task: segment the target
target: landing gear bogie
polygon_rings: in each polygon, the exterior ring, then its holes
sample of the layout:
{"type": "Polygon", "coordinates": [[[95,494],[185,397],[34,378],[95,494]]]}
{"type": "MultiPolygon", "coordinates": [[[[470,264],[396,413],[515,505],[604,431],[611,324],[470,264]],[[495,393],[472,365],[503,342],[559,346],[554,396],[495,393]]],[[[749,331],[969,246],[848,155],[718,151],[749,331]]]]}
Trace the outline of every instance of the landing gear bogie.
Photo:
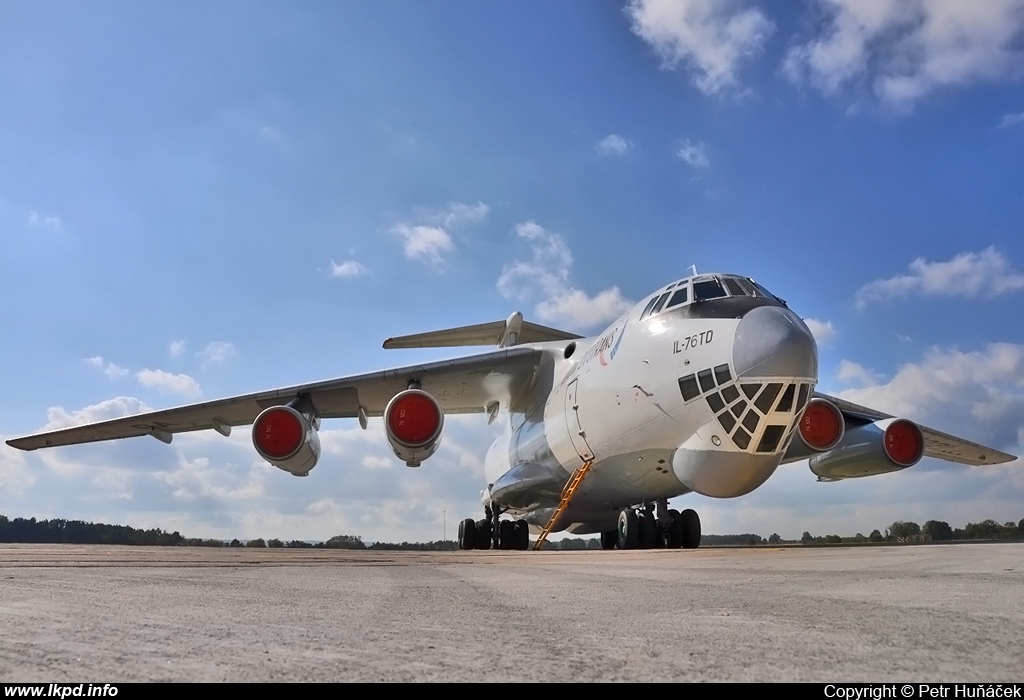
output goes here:
{"type": "Polygon", "coordinates": [[[458,530],[458,550],[487,550],[492,548],[503,550],[528,550],[530,545],[529,526],[525,520],[500,520],[500,511],[487,507],[485,518],[480,520],[467,519],[460,522],[458,530]]]}
{"type": "Polygon", "coordinates": [[[681,512],[666,508],[666,501],[661,501],[658,507],[658,517],[654,516],[653,508],[649,504],[639,508],[626,508],[619,513],[617,530],[613,533],[602,533],[601,540],[602,548],[636,549],[643,548],[693,549],[699,546],[701,535],[701,527],[699,517],[695,511],[688,509],[681,512]],[[612,544],[610,534],[616,535],[612,544]]]}

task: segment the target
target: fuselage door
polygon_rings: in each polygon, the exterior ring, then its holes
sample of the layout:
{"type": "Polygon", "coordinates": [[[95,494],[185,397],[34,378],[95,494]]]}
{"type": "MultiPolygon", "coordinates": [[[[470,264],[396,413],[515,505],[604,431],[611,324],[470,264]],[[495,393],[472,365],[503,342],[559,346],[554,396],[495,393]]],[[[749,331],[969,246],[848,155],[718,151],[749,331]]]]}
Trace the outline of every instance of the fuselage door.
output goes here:
{"type": "Polygon", "coordinates": [[[579,407],[577,398],[578,386],[578,377],[568,385],[566,392],[566,405],[565,409],[566,425],[571,441],[581,459],[585,461],[592,459],[593,454],[587,441],[586,435],[579,416],[579,407]]]}

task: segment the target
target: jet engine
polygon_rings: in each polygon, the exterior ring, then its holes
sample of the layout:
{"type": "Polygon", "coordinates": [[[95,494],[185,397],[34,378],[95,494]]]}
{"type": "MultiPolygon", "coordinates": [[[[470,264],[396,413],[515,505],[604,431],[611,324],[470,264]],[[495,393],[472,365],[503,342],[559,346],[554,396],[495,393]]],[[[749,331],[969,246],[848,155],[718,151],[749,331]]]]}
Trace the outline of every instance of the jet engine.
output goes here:
{"type": "Polygon", "coordinates": [[[838,445],[827,451],[809,457],[810,470],[823,480],[834,480],[863,477],[902,470],[917,463],[924,454],[924,439],[920,428],[909,420],[890,418],[849,429],[838,445]]]}
{"type": "Polygon", "coordinates": [[[306,476],[318,461],[321,451],[319,436],[309,418],[291,406],[282,405],[270,407],[261,412],[254,422],[252,437],[254,446],[260,456],[273,465],[296,476],[306,476]]]}
{"type": "Polygon", "coordinates": [[[824,399],[816,398],[808,402],[800,418],[797,432],[806,446],[817,452],[830,450],[840,443],[844,437],[845,431],[845,422],[842,412],[831,402],[824,399]]]}
{"type": "Polygon", "coordinates": [[[426,392],[419,389],[408,389],[395,395],[386,406],[384,413],[385,433],[396,455],[410,467],[417,467],[435,452],[439,446],[443,427],[444,413],[440,405],[435,398],[426,392]]]}

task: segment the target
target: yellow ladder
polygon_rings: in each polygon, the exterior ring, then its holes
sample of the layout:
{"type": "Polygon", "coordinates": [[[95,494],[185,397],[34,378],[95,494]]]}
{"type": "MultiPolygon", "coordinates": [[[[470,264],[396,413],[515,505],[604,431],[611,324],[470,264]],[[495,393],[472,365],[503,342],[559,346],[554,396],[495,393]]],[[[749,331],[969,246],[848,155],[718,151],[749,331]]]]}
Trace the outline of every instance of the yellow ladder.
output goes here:
{"type": "Polygon", "coordinates": [[[532,548],[536,551],[540,549],[548,536],[557,524],[564,511],[568,506],[573,496],[579,487],[583,479],[593,464],[593,460],[588,460],[579,467],[575,471],[562,490],[560,502],[532,548]]]}

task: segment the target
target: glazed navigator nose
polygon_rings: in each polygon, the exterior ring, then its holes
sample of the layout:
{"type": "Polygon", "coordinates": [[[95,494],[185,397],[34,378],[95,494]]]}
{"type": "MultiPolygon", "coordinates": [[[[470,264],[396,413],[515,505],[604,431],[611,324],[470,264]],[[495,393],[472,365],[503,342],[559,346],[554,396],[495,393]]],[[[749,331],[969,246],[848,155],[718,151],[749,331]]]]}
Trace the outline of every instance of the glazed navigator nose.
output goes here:
{"type": "Polygon", "coordinates": [[[791,377],[816,379],[818,366],[816,342],[807,326],[796,314],[784,307],[764,306],[752,309],[744,315],[737,327],[733,347],[733,366],[739,378],[762,378],[791,377]]]}

